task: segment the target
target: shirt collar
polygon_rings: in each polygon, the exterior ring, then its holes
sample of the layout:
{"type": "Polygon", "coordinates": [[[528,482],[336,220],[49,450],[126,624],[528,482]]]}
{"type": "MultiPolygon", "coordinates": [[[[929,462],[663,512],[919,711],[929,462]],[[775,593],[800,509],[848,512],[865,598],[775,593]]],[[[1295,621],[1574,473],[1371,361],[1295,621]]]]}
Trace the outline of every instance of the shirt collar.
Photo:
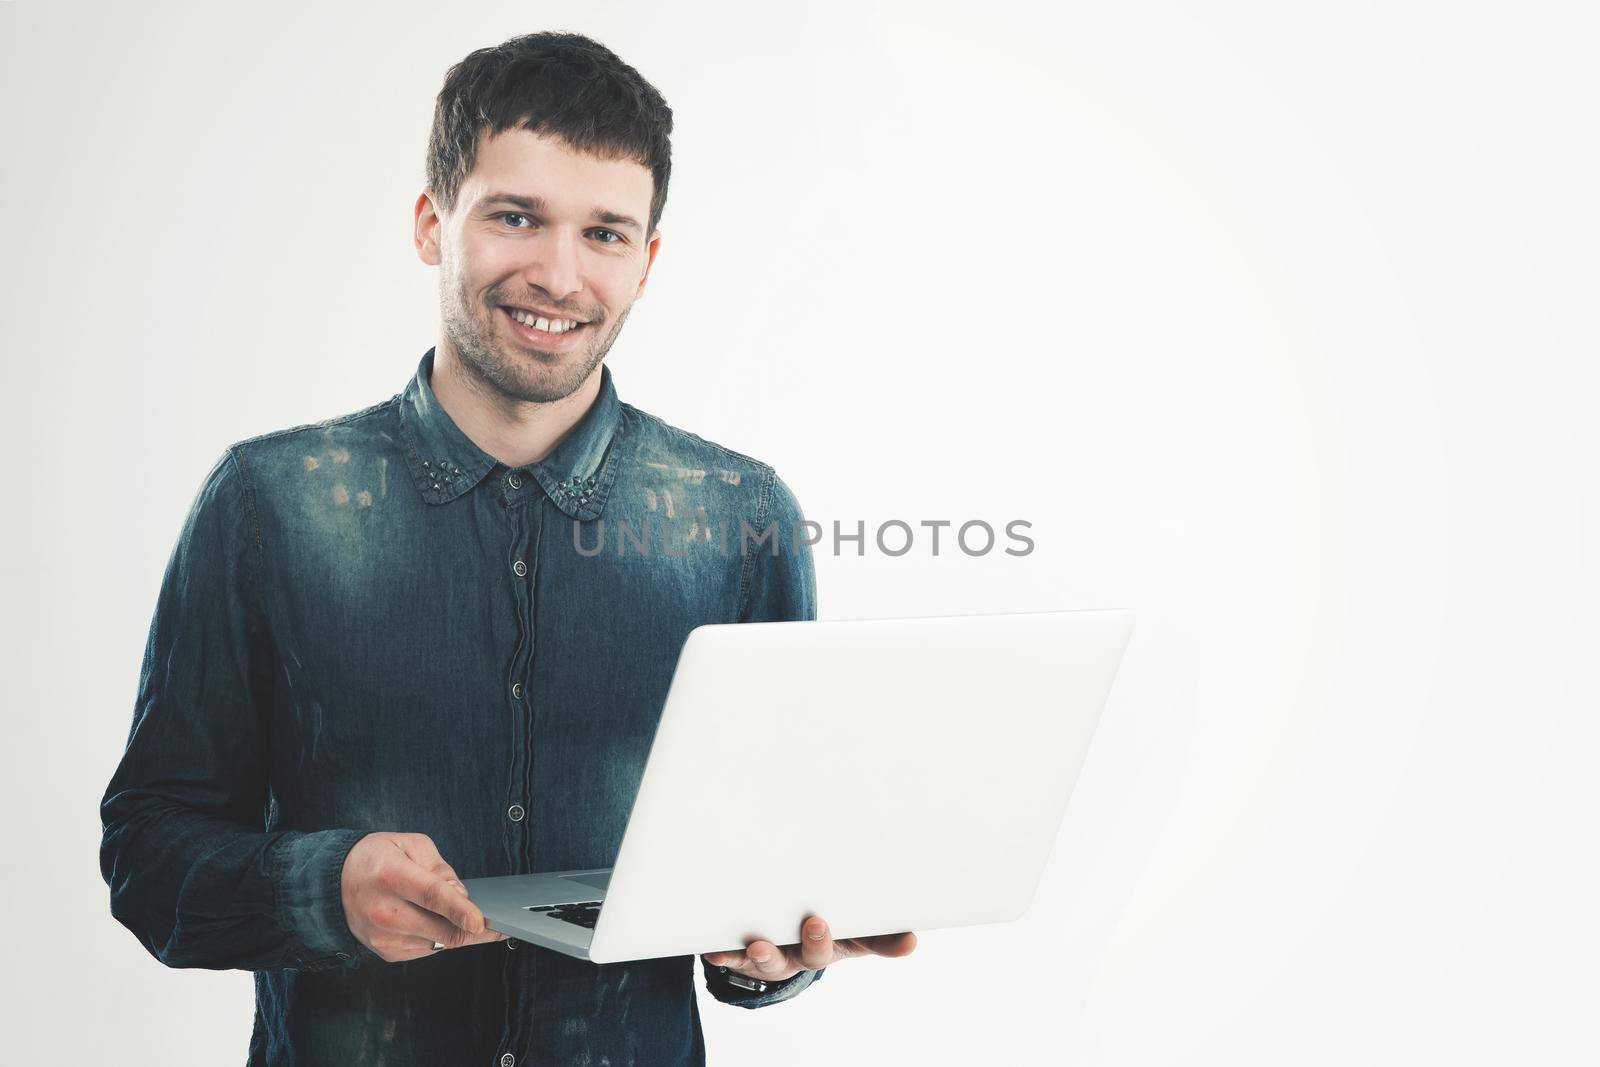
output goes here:
{"type": "MultiPolygon", "coordinates": [[[[501,462],[476,445],[440,405],[430,383],[435,351],[432,347],[423,356],[400,401],[400,421],[406,456],[415,484],[424,501],[431,504],[446,504],[470,490],[501,462]]],[[[600,517],[615,474],[613,441],[620,437],[621,409],[609,368],[602,363],[600,390],[590,408],[544,459],[521,469],[531,473],[554,503],[571,518],[588,520],[600,517]]]]}

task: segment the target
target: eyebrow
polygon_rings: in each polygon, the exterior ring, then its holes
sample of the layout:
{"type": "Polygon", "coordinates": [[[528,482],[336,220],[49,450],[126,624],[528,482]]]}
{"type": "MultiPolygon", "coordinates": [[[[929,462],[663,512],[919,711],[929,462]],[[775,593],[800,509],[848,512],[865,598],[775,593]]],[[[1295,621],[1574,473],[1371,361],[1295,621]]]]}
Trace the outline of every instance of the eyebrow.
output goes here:
{"type": "MultiPolygon", "coordinates": [[[[479,203],[480,208],[496,204],[507,204],[533,214],[547,214],[547,206],[541,197],[504,193],[495,193],[487,196],[479,203]]],[[[644,231],[639,221],[631,216],[596,207],[591,210],[591,220],[607,225],[632,229],[640,233],[644,231]]]]}

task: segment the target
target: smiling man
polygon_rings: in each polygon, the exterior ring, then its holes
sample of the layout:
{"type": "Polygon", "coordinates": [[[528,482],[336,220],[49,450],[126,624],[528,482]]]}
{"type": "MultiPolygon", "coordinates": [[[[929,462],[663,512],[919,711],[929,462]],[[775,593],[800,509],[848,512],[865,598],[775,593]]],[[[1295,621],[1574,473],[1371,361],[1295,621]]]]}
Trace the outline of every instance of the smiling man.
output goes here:
{"type": "MultiPolygon", "coordinates": [[[[114,915],[168,966],[250,969],[257,977],[251,1064],[703,1064],[693,956],[596,966],[488,932],[462,878],[611,866],[618,849],[680,645],[700,623],[815,618],[813,559],[803,539],[769,538],[758,551],[726,551],[712,529],[793,530],[802,512],[771,466],[680,429],[619,399],[604,359],[645,286],[662,241],[658,228],[670,172],[671,112],[657,91],[608,49],[577,34],[531,34],[473,53],[450,70],[437,102],[424,190],[413,208],[416,253],[440,271],[440,334],[401,393],[356,412],[239,441],[222,452],[201,485],[170,557],[150,628],[127,748],[102,800],[102,863],[114,915]],[[580,552],[607,524],[657,532],[654,552],[580,552]]],[[[910,953],[915,935],[834,941],[820,916],[797,916],[792,945],[762,941],[703,960],[705,986],[718,1001],[756,1008],[794,997],[837,959],[910,953]]],[[[728,770],[730,803],[804,802],[761,752],[728,770]]]]}

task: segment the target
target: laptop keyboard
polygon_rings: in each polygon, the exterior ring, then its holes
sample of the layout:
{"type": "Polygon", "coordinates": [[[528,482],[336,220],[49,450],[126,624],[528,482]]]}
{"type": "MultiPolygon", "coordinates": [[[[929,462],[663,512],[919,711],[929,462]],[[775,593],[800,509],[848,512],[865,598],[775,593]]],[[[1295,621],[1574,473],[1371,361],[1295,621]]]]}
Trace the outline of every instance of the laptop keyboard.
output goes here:
{"type": "Polygon", "coordinates": [[[568,904],[535,906],[527,906],[525,910],[547,914],[551,917],[585,928],[595,929],[602,901],[589,901],[568,904]]]}

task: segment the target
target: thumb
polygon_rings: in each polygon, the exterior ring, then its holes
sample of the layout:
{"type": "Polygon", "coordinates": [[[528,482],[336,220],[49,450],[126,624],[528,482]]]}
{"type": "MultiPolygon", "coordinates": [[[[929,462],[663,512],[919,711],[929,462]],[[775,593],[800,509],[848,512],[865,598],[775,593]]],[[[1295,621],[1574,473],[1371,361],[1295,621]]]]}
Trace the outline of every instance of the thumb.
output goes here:
{"type": "Polygon", "coordinates": [[[444,863],[443,858],[431,837],[421,833],[396,834],[398,844],[407,856],[420,865],[431,870],[444,863]]]}
{"type": "Polygon", "coordinates": [[[468,933],[475,935],[483,933],[486,928],[486,920],[481,911],[469,898],[464,888],[458,883],[452,885],[449,881],[441,880],[436,883],[439,887],[436,895],[449,900],[448,904],[434,909],[448,918],[456,925],[468,933]]]}
{"type": "Polygon", "coordinates": [[[471,902],[463,887],[427,870],[420,865],[412,865],[405,875],[403,895],[414,903],[445,918],[469,934],[481,934],[485,928],[485,920],[477,906],[471,902]]]}

